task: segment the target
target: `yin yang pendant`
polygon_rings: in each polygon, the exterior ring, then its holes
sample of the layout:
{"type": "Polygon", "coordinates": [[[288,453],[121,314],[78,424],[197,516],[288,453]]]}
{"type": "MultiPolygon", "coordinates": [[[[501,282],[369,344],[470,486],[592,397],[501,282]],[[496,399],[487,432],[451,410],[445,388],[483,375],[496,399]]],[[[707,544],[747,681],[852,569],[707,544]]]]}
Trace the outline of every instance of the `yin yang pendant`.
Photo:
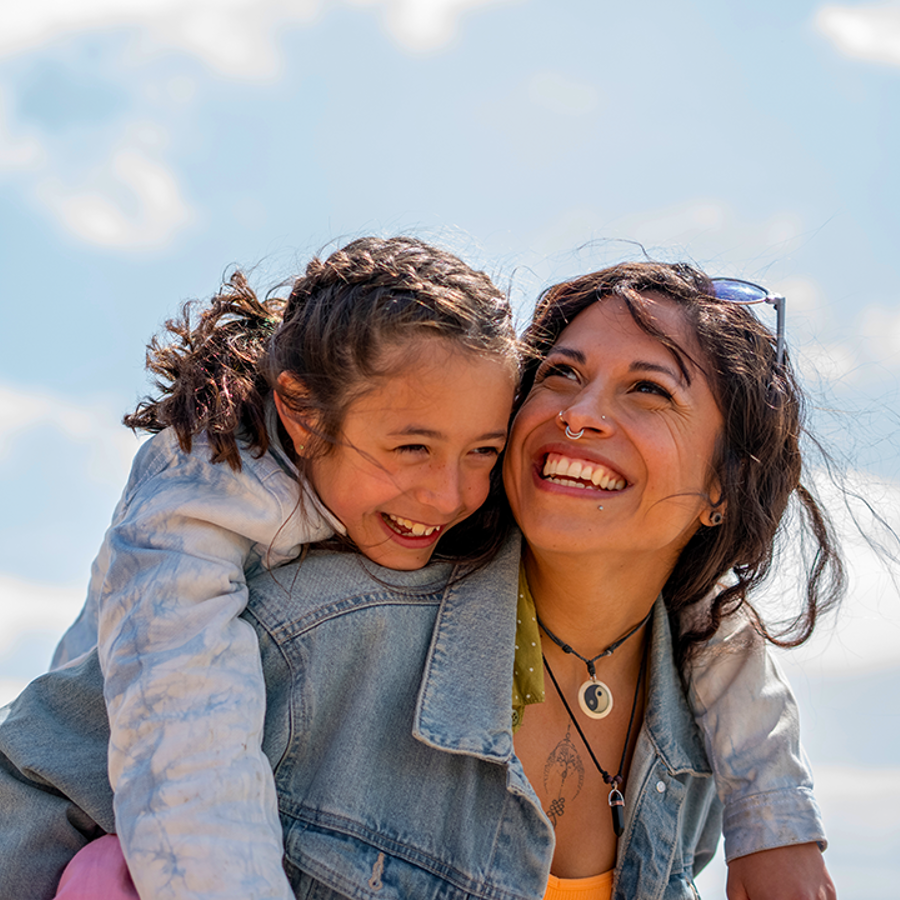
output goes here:
{"type": "Polygon", "coordinates": [[[592,678],[582,684],[578,692],[578,700],[582,711],[589,717],[593,719],[604,719],[613,709],[613,697],[607,685],[601,681],[592,678]]]}

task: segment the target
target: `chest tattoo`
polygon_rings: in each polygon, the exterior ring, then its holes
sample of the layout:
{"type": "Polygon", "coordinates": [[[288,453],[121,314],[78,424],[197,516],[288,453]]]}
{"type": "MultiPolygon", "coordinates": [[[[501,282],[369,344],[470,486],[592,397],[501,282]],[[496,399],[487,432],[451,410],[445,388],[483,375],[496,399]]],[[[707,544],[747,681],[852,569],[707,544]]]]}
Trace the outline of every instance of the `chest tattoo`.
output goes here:
{"type": "Polygon", "coordinates": [[[555,827],[559,818],[564,814],[566,800],[574,800],[582,789],[584,778],[584,766],[577,749],[570,737],[570,725],[567,725],[566,735],[550,753],[544,767],[543,780],[544,788],[548,796],[553,797],[548,808],[545,812],[555,827]]]}

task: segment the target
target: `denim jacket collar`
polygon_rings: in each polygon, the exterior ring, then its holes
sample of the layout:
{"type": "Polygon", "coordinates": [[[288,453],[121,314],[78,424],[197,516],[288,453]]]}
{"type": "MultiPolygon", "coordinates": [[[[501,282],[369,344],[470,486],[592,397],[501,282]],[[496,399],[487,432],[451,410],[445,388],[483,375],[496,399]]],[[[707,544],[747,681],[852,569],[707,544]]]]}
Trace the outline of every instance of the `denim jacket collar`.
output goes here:
{"type": "Polygon", "coordinates": [[[449,585],[443,599],[423,675],[414,722],[413,735],[424,743],[449,752],[468,754],[491,762],[506,763],[513,755],[511,707],[515,617],[508,614],[516,605],[517,574],[521,549],[520,536],[514,534],[490,567],[484,567],[449,585]]]}
{"type": "Polygon", "coordinates": [[[674,655],[668,615],[662,596],[655,603],[652,623],[649,699],[645,712],[645,728],[660,757],[671,774],[712,774],[701,739],[685,697],[674,661],[674,655]]]}

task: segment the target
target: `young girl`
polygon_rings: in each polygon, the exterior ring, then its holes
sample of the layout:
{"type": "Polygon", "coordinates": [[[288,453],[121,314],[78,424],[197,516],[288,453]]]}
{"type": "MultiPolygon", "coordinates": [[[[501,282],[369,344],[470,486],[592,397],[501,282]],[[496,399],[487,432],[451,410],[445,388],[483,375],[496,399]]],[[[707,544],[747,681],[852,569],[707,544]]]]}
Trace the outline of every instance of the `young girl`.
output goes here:
{"type": "Polygon", "coordinates": [[[86,606],[57,649],[56,667],[98,644],[111,731],[109,766],[119,837],[138,888],[144,897],[168,896],[226,882],[244,861],[272,898],[291,896],[281,865],[282,841],[271,769],[260,748],[265,696],[256,635],[239,616],[247,603],[246,574],[296,558],[304,545],[336,535],[378,564],[401,570],[422,567],[436,550],[446,559],[486,557],[502,538],[494,507],[476,514],[488,496],[492,471],[505,442],[517,371],[516,339],[508,303],[489,279],[450,254],[410,238],[364,238],[307,267],[286,300],[258,301],[241,275],[235,274],[192,329],[188,316],[167,325],[175,344],[150,343],[147,365],[158,376],[161,398],[143,402],[125,424],[157,433],[140,450],[93,571],[86,606]],[[213,842],[224,867],[216,872],[208,851],[213,842]]]}
{"type": "MultiPolygon", "coordinates": [[[[434,554],[473,563],[491,556],[504,537],[503,504],[487,504],[495,462],[504,444],[517,363],[508,307],[488,279],[447,254],[411,239],[362,239],[306,269],[283,309],[277,300],[260,304],[237,275],[192,330],[186,319],[169,327],[181,341],[173,349],[151,344],[151,368],[165,380],[163,399],[144,404],[127,422],[159,433],[142,448],[94,571],[85,611],[61,643],[55,662],[60,665],[98,642],[110,723],[109,772],[115,795],[116,829],[137,888],[143,897],[291,897],[282,868],[282,843],[271,768],[259,749],[265,696],[255,632],[238,616],[246,603],[246,576],[298,556],[302,544],[334,536],[391,569],[419,569],[434,554]]],[[[60,897],[116,896],[118,849],[115,837],[88,844],[66,873],[60,897]],[[91,881],[98,857],[101,882],[91,881]]],[[[805,789],[805,772],[788,741],[775,737],[763,752],[749,745],[743,759],[761,791],[772,773],[805,789]]],[[[744,667],[730,682],[759,692],[764,680],[785,719],[794,715],[790,701],[763,663],[744,667]]],[[[717,719],[698,702],[699,724],[715,722],[706,744],[739,753],[724,712],[717,719]]],[[[785,824],[776,846],[818,829],[813,805],[796,833],[785,824]]],[[[726,764],[719,776],[723,796],[732,789],[726,764]]]]}

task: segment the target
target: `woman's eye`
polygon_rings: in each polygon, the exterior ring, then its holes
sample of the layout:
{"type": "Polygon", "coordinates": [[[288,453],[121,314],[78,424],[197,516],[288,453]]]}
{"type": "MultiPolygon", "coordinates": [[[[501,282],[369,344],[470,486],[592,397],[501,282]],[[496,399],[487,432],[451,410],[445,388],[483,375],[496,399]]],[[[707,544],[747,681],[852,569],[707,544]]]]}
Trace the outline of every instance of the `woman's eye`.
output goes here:
{"type": "Polygon", "coordinates": [[[428,448],[422,444],[407,444],[395,448],[396,452],[405,453],[416,453],[427,452],[428,448]]]}
{"type": "Polygon", "coordinates": [[[636,384],[633,389],[635,393],[640,393],[656,395],[671,401],[673,395],[670,391],[658,383],[650,381],[641,381],[636,384]]]}

